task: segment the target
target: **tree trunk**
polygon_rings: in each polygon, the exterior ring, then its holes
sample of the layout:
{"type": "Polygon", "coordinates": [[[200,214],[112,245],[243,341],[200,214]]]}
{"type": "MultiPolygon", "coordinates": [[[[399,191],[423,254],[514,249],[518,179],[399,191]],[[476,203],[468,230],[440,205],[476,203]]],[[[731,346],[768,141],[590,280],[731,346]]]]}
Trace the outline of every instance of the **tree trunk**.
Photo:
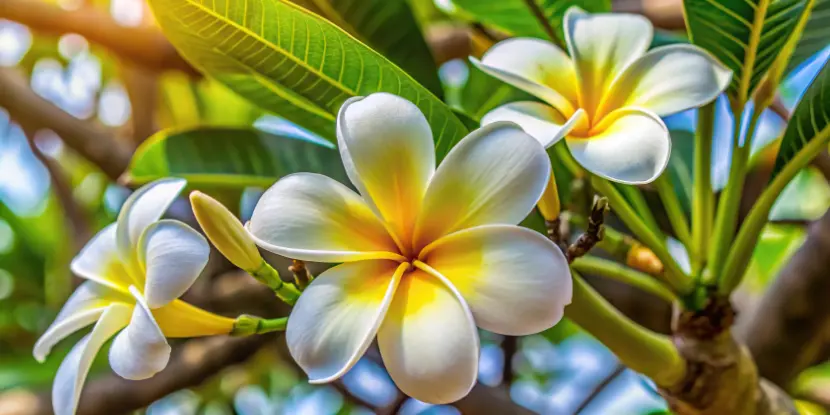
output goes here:
{"type": "Polygon", "coordinates": [[[673,412],[680,415],[787,415],[798,414],[790,397],[771,383],[759,377],[755,363],[747,348],[736,341],[730,330],[736,313],[727,299],[712,298],[704,309],[699,311],[678,311],[673,321],[673,342],[687,363],[686,377],[677,384],[660,390],[673,412]]]}

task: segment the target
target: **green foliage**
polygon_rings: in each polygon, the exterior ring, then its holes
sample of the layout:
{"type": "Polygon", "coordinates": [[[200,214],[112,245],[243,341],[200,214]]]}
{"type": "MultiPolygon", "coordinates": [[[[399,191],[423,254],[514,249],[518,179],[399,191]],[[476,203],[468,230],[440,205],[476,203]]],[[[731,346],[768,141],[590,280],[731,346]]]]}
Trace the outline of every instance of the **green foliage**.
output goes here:
{"type": "Polygon", "coordinates": [[[159,132],[143,144],[137,151],[125,176],[125,180],[132,185],[140,185],[160,178],[172,176],[186,178],[190,186],[199,188],[212,187],[240,188],[250,186],[266,187],[285,175],[297,172],[313,172],[322,174],[348,183],[338,152],[332,148],[286,135],[277,135],[247,128],[215,127],[201,127],[187,130],[170,130],[159,132]]]}
{"type": "Polygon", "coordinates": [[[735,105],[740,108],[748,102],[792,34],[801,16],[805,11],[807,0],[684,0],[689,37],[691,42],[708,50],[734,72],[728,92],[735,105]]]}
{"type": "Polygon", "coordinates": [[[780,149],[776,159],[771,179],[772,180],[790,163],[796,163],[798,169],[805,166],[820,151],[826,148],[830,138],[830,65],[826,61],[824,66],[808,88],[792,116],[782,140],[780,149]]]}
{"type": "Polygon", "coordinates": [[[278,0],[229,0],[225,2],[212,2],[192,0],[151,0],[151,5],[162,28],[176,47],[196,66],[256,104],[333,141],[336,116],[340,106],[347,98],[383,91],[401,96],[415,103],[426,115],[432,127],[439,159],[443,158],[450,148],[467,133],[467,129],[453,114],[449,107],[391,62],[329,22],[293,4],[278,0]]]}
{"type": "Polygon", "coordinates": [[[671,130],[672,150],[667,170],[668,169],[673,186],[684,211],[690,212],[693,188],[694,144],[695,137],[692,132],[681,130],[671,130]]]}
{"type": "Polygon", "coordinates": [[[441,97],[443,93],[436,66],[411,9],[406,0],[291,0],[296,4],[325,18],[383,55],[408,73],[437,96],[441,97]]]}
{"type": "Polygon", "coordinates": [[[454,4],[482,22],[496,27],[514,36],[525,36],[543,38],[554,41],[561,46],[565,44],[562,21],[566,10],[573,6],[577,6],[589,12],[606,12],[611,10],[611,0],[455,0],[454,4]]]}
{"type": "Polygon", "coordinates": [[[790,73],[805,61],[826,47],[830,38],[830,0],[811,0],[814,2],[811,13],[808,19],[805,27],[798,41],[787,66],[786,73],[790,73]]]}

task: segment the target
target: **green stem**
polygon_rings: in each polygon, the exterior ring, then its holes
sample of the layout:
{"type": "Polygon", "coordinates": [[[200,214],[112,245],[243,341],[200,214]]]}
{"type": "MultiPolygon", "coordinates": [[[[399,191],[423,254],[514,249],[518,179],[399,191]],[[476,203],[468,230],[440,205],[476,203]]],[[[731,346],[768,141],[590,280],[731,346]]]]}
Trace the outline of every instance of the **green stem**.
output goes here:
{"type": "Polygon", "coordinates": [[[796,154],[775,177],[762,193],[747,216],[733,244],[725,263],[719,288],[720,294],[730,294],[742,280],[759,236],[767,222],[770,210],[782,191],[805,165],[825,149],[830,138],[830,128],[826,128],[796,154]]]}
{"type": "Polygon", "coordinates": [[[709,244],[714,210],[714,194],[711,181],[711,158],[712,144],[714,132],[715,103],[714,101],[698,110],[698,119],[695,138],[694,159],[694,184],[692,202],[692,242],[690,249],[693,275],[698,275],[704,266],[706,248],[709,244]]]}
{"type": "Polygon", "coordinates": [[[273,290],[279,299],[290,305],[294,305],[301,294],[301,293],[294,285],[283,282],[277,270],[263,260],[259,268],[255,270],[247,272],[255,278],[273,290]]]}
{"type": "Polygon", "coordinates": [[[719,279],[726,257],[735,232],[746,171],[750,153],[752,140],[760,112],[753,111],[750,121],[749,129],[743,146],[740,146],[741,128],[743,115],[736,116],[732,144],[733,151],[728,181],[719,201],[715,225],[709,253],[709,272],[704,277],[704,283],[711,284],[719,279]]]}
{"type": "Polygon", "coordinates": [[[678,298],[660,282],[656,281],[654,278],[647,274],[631,269],[616,262],[588,255],[573,260],[572,267],[579,272],[592,274],[620,281],[627,284],[638,288],[655,295],[671,303],[678,298]]]}
{"type": "Polygon", "coordinates": [[[640,189],[633,185],[614,185],[626,198],[645,224],[655,233],[661,233],[660,228],[647,203],[640,189]]]}
{"type": "Polygon", "coordinates": [[[668,174],[662,174],[654,183],[660,197],[670,222],[677,238],[687,247],[691,247],[691,236],[688,221],[672,184],[668,174]]]}
{"type": "Polygon", "coordinates": [[[583,169],[570,153],[564,140],[561,140],[553,146],[554,152],[559,160],[574,177],[584,177],[585,173],[583,169]]]}
{"type": "Polygon", "coordinates": [[[278,331],[285,331],[286,327],[287,327],[288,317],[277,318],[273,319],[263,319],[258,317],[247,315],[241,315],[234,321],[234,327],[231,333],[234,336],[247,336],[268,333],[278,331]]]}
{"type": "Polygon", "coordinates": [[[594,176],[591,181],[595,188],[608,198],[613,212],[621,219],[632,232],[638,240],[650,248],[663,264],[665,268],[664,277],[671,288],[679,294],[688,294],[693,290],[692,282],[685,274],[668,251],[663,241],[645,225],[636,213],[612,184],[606,180],[594,176]]]}
{"type": "Polygon", "coordinates": [[[584,329],[607,347],[628,367],[651,378],[660,387],[671,387],[678,383],[685,375],[686,364],[669,337],[652,332],[630,320],[616,309],[586,283],[575,271],[574,274],[573,302],[565,308],[565,316],[584,329]]]}

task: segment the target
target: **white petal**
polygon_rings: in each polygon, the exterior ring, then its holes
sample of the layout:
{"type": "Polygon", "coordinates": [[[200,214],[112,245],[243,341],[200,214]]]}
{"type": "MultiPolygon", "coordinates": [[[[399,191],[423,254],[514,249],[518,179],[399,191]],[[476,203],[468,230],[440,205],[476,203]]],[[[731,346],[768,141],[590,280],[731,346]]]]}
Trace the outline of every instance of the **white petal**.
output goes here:
{"type": "Polygon", "coordinates": [[[472,62],[483,71],[546,101],[568,116],[574,111],[578,100],[577,85],[574,64],[565,52],[550,42],[534,38],[512,38],[497,43],[483,55],[481,61],[471,58],[472,62]]]}
{"type": "Polygon", "coordinates": [[[272,252],[294,259],[322,262],[342,262],[378,258],[398,258],[396,245],[373,212],[359,196],[345,186],[323,175],[307,173],[299,173],[284,177],[266,191],[258,203],[247,227],[258,246],[272,252]]]}
{"type": "Polygon", "coordinates": [[[91,281],[87,281],[81,284],[70,297],[64,305],[54,321],[35,344],[33,351],[34,358],[40,362],[44,361],[54,345],[73,333],[97,321],[113,301],[129,303],[132,298],[127,295],[91,281]]]}
{"type": "Polygon", "coordinates": [[[144,186],[135,191],[125,202],[120,211],[117,222],[117,245],[122,258],[126,263],[130,264],[135,260],[136,250],[140,236],[147,227],[154,222],[158,221],[186,185],[186,181],[182,179],[167,178],[155,181],[144,186]]]}
{"type": "Polygon", "coordinates": [[[614,109],[629,106],[644,108],[662,116],[701,106],[714,100],[729,84],[732,73],[707,52],[699,47],[691,45],[669,45],[653,49],[629,66],[615,83],[611,92],[606,98],[600,113],[610,112],[614,109]]]}
{"type": "Polygon", "coordinates": [[[488,225],[460,231],[444,237],[427,247],[421,255],[424,261],[444,276],[456,287],[468,304],[479,327],[496,333],[517,336],[533,334],[550,328],[562,318],[565,306],[571,302],[572,290],[572,281],[567,261],[560,249],[544,236],[526,228],[508,225],[488,225]]]}
{"type": "Polygon", "coordinates": [[[652,40],[653,30],[651,23],[643,16],[631,14],[588,14],[573,6],[566,13],[564,18],[565,34],[567,45],[576,67],[576,75],[580,83],[580,107],[586,110],[590,117],[594,114],[604,94],[615,78],[629,65],[644,54],[652,40]]]}
{"type": "Polygon", "coordinates": [[[126,293],[129,286],[134,283],[123,264],[116,245],[116,230],[117,224],[113,223],[101,230],[87,243],[81,251],[72,261],[70,265],[72,272],[81,277],[126,293]]]}
{"type": "Polygon", "coordinates": [[[342,264],[324,272],[314,279],[298,301],[289,318],[286,335],[289,351],[299,365],[309,376],[311,383],[321,383],[333,381],[345,374],[362,356],[374,338],[394,294],[402,273],[408,267],[391,261],[361,261],[342,264]]]}
{"type": "Polygon", "coordinates": [[[412,229],[427,185],[435,170],[435,155],[432,134],[428,121],[416,105],[400,97],[386,93],[376,93],[365,97],[355,97],[345,102],[339,112],[337,122],[337,136],[341,155],[350,178],[366,201],[390,227],[399,241],[410,241],[412,229]]]}
{"type": "Polygon", "coordinates": [[[438,169],[428,188],[416,229],[415,247],[420,248],[446,234],[478,225],[499,223],[516,224],[526,217],[539,199],[546,186],[550,172],[550,161],[542,146],[513,123],[494,123],[476,130],[463,139],[452,149],[438,169]]]}
{"type": "Polygon", "coordinates": [[[581,123],[585,123],[587,119],[585,111],[579,108],[567,121],[558,111],[547,105],[535,102],[523,101],[506,104],[498,107],[489,112],[482,117],[481,124],[486,125],[502,121],[507,121],[516,123],[527,133],[537,139],[543,147],[548,148],[563,138],[581,123]]]}
{"type": "Polygon", "coordinates": [[[56,415],[74,415],[82,388],[94,359],[103,344],[128,323],[130,316],[130,307],[124,304],[113,304],[107,308],[91,332],[77,343],[63,361],[56,374],[52,391],[52,401],[53,409],[56,415]]]}
{"type": "Polygon", "coordinates": [[[137,301],[129,324],[115,339],[110,350],[110,364],[114,372],[125,379],[134,380],[148,379],[165,368],[169,360],[171,349],[140,292],[133,286],[131,290],[137,301]]]}
{"type": "Polygon", "coordinates": [[[574,158],[582,165],[595,174],[613,181],[630,184],[640,184],[652,182],[664,171],[668,162],[671,149],[671,142],[668,130],[660,118],[649,111],[632,108],[624,108],[607,115],[597,129],[601,131],[587,138],[566,137],[566,142],[574,158]]]}
{"type": "Polygon", "coordinates": [[[378,333],[378,342],[383,361],[390,375],[398,387],[407,395],[419,400],[434,404],[449,403],[463,398],[474,386],[478,375],[479,338],[471,313],[461,297],[449,284],[419,269],[404,276],[378,333]]]}
{"type": "Polygon", "coordinates": [[[152,224],[147,228],[140,241],[139,256],[139,262],[144,265],[146,278],[145,295],[147,303],[150,308],[157,308],[165,305],[182,295],[190,287],[200,274],[207,263],[209,258],[210,248],[204,237],[184,223],[173,220],[162,220],[152,224]]]}

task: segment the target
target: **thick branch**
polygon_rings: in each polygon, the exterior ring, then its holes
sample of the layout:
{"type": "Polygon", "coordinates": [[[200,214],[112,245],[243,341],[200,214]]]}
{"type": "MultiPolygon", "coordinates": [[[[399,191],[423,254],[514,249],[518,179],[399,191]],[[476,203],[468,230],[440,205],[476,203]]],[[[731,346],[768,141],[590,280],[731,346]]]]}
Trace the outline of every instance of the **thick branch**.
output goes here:
{"type": "MultiPolygon", "coordinates": [[[[61,137],[65,144],[96,165],[113,180],[117,179],[128,166],[132,151],[129,146],[115,138],[111,132],[93,124],[74,117],[35,93],[30,87],[25,76],[11,68],[0,68],[0,106],[8,111],[12,119],[19,123],[28,131],[50,129],[61,137]]],[[[4,3],[0,3],[0,8],[4,7],[4,3]]]]}
{"type": "Polygon", "coordinates": [[[90,7],[82,8],[78,10],[66,10],[54,5],[40,1],[26,0],[3,0],[0,4],[0,17],[21,23],[37,32],[55,35],[62,35],[68,33],[77,33],[94,43],[102,46],[118,56],[153,70],[180,70],[192,75],[198,75],[197,71],[183,59],[159,30],[151,27],[125,27],[118,24],[105,11],[90,7]]]}
{"type": "Polygon", "coordinates": [[[787,388],[796,375],[811,364],[821,349],[821,345],[826,338],[825,332],[826,322],[830,316],[830,303],[826,299],[826,293],[830,291],[830,281],[826,271],[830,265],[830,211],[810,227],[807,239],[781,271],[753,312],[743,314],[747,318],[739,323],[737,332],[743,338],[755,358],[761,374],[779,386],[787,388]]]}

